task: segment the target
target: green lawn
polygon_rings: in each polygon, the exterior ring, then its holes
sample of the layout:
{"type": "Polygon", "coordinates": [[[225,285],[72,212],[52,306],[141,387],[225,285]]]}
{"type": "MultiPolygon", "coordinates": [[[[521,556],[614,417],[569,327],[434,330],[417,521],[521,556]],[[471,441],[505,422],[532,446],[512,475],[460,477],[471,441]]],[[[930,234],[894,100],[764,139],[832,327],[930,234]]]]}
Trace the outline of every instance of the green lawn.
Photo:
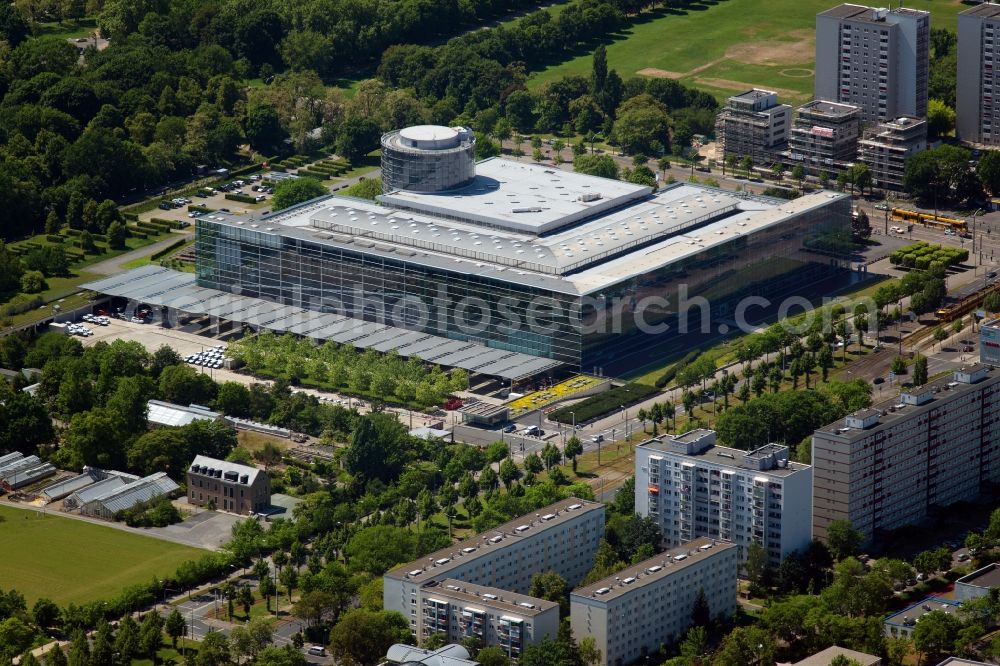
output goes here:
{"type": "Polygon", "coordinates": [[[40,597],[47,597],[61,605],[114,597],[125,586],[149,581],[157,576],[173,574],[182,562],[199,557],[204,554],[201,550],[74,519],[37,511],[0,506],[0,543],[4,544],[3,560],[0,569],[0,589],[16,589],[24,595],[30,605],[40,597]]]}
{"type": "MultiPolygon", "coordinates": [[[[808,101],[813,87],[815,14],[836,5],[832,0],[715,0],[711,3],[697,4],[686,10],[657,10],[622,32],[606,39],[609,65],[626,79],[645,69],[661,70],[660,76],[669,76],[722,98],[753,86],[773,88],[782,94],[783,100],[794,103],[808,101]]],[[[569,75],[588,75],[592,68],[592,47],[586,53],[533,74],[528,85],[535,90],[545,83],[569,75]]],[[[956,28],[957,13],[968,7],[957,0],[911,0],[905,4],[909,8],[932,11],[932,27],[956,28]]]]}

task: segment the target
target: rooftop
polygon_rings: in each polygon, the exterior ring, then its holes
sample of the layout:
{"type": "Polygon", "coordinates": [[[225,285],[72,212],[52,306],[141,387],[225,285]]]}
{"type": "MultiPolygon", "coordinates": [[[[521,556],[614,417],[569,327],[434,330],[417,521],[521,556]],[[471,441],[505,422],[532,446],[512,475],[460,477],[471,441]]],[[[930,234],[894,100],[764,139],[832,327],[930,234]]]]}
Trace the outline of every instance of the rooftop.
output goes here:
{"type": "MultiPolygon", "coordinates": [[[[626,568],[615,574],[589,585],[578,588],[571,593],[571,603],[576,597],[593,599],[603,602],[608,602],[644,586],[661,580],[696,563],[703,561],[720,552],[738,548],[735,545],[716,541],[702,536],[683,545],[626,568]]],[[[733,575],[735,579],[736,565],[734,564],[733,575]]]]}
{"type": "Polygon", "coordinates": [[[876,666],[881,664],[881,658],[861,652],[837,646],[832,646],[795,663],[793,666],[830,666],[831,661],[839,655],[857,661],[860,666],[876,666]]]}
{"type": "Polygon", "coordinates": [[[469,538],[409,563],[401,565],[386,573],[385,577],[422,584],[432,580],[444,580],[449,572],[467,560],[478,557],[492,549],[504,548],[540,531],[547,530],[591,512],[604,512],[604,504],[571,497],[538,510],[534,515],[530,514],[517,518],[495,528],[469,538]]]}
{"type": "Polygon", "coordinates": [[[699,452],[686,453],[672,448],[669,436],[663,436],[648,440],[639,445],[641,448],[732,468],[744,469],[760,474],[776,477],[787,477],[797,472],[810,469],[812,466],[788,460],[783,467],[779,465],[769,468],[761,469],[759,462],[749,459],[755,455],[764,456],[771,454],[771,447],[784,449],[787,456],[787,448],[770,444],[753,451],[746,451],[713,444],[706,447],[699,452]]]}
{"type": "Polygon", "coordinates": [[[949,657],[936,666],[994,666],[986,662],[975,661],[957,657],[949,657]]]}
{"type": "Polygon", "coordinates": [[[941,611],[951,614],[956,612],[960,604],[956,601],[939,597],[928,597],[885,618],[885,624],[911,628],[925,615],[934,611],[941,611]]]}
{"type": "Polygon", "coordinates": [[[454,579],[447,579],[422,588],[425,597],[441,597],[472,604],[480,604],[525,617],[532,617],[559,607],[558,603],[488,586],[476,585],[454,579]]]}
{"type": "Polygon", "coordinates": [[[184,406],[157,400],[149,400],[147,404],[147,418],[150,423],[165,426],[183,426],[198,420],[215,420],[221,417],[221,413],[212,411],[204,407],[196,405],[184,406]]]}
{"type": "Polygon", "coordinates": [[[852,441],[870,436],[877,429],[886,428],[922,413],[939,407],[946,401],[960,398],[967,393],[980,390],[985,386],[1000,382],[1000,371],[981,364],[977,364],[958,369],[954,374],[947,375],[920,387],[912,387],[894,398],[890,398],[869,408],[852,413],[846,417],[816,430],[826,436],[852,441]],[[955,377],[963,373],[969,375],[979,375],[982,379],[969,383],[956,381],[955,377]],[[867,427],[857,427],[848,424],[867,420],[867,427]]]}
{"type": "Polygon", "coordinates": [[[388,205],[488,226],[509,231],[542,234],[646,197],[653,191],[651,187],[551,168],[538,164],[528,164],[501,158],[490,158],[476,163],[476,177],[467,187],[445,192],[426,193],[403,191],[394,191],[380,197],[380,201],[388,205]]]}
{"type": "Polygon", "coordinates": [[[799,113],[804,111],[813,114],[830,116],[837,119],[842,119],[854,114],[860,113],[859,108],[855,106],[822,100],[813,100],[799,107],[799,113]]]}
{"type": "MultiPolygon", "coordinates": [[[[135,505],[178,490],[179,486],[163,472],[158,472],[126,484],[108,488],[105,492],[93,497],[90,501],[102,504],[108,511],[112,513],[130,508],[135,505]]],[[[99,483],[87,489],[96,489],[99,483]]]]}
{"type": "Polygon", "coordinates": [[[996,563],[992,563],[956,580],[956,584],[960,583],[967,585],[984,588],[989,588],[1000,587],[1000,566],[996,563]]]}
{"type": "Polygon", "coordinates": [[[403,644],[394,644],[388,649],[386,657],[388,664],[404,664],[408,666],[415,664],[424,664],[428,666],[479,666],[479,662],[472,660],[468,651],[463,646],[456,644],[450,644],[433,651],[403,644]]]}
{"type": "Polygon", "coordinates": [[[912,17],[929,16],[928,12],[906,8],[888,9],[870,7],[852,4],[843,4],[820,13],[819,16],[870,23],[883,23],[886,19],[896,16],[907,16],[912,17]]]}
{"type": "Polygon", "coordinates": [[[983,3],[960,12],[959,16],[969,16],[982,18],[986,19],[991,18],[1000,17],[1000,4],[989,2],[983,2],[983,3]]]}
{"type": "Polygon", "coordinates": [[[849,195],[822,191],[790,201],[732,192],[695,184],[675,183],[649,197],[649,188],[575,173],[491,158],[477,165],[480,177],[502,168],[522,177],[492,184],[496,191],[474,196],[453,192],[441,194],[391,193],[379,203],[332,195],[264,217],[214,213],[200,218],[198,224],[213,223],[313,242],[447,271],[480,276],[573,295],[596,293],[611,285],[698,254],[738,238],[777,225],[792,217],[849,195]],[[488,208],[487,194],[509,206],[522,204],[542,211],[509,214],[527,222],[488,228],[465,212],[488,208]],[[569,191],[576,187],[602,192],[602,200],[582,203],[574,197],[560,197],[560,186],[569,191]],[[531,196],[552,199],[552,206],[528,203],[517,194],[519,190],[533,191],[531,196]],[[425,212],[413,212],[410,199],[434,202],[425,212]],[[531,216],[558,216],[560,221],[530,221],[531,216]],[[568,183],[550,188],[545,179],[568,183]]]}
{"type": "Polygon", "coordinates": [[[730,99],[747,102],[754,102],[763,98],[777,94],[773,91],[755,88],[731,97],[730,99]]]}
{"type": "Polygon", "coordinates": [[[189,473],[194,474],[205,473],[195,471],[195,468],[213,470],[222,473],[215,475],[231,481],[238,481],[242,484],[253,485],[259,475],[266,473],[256,467],[232,462],[224,461],[201,455],[197,455],[191,465],[189,473]],[[242,481],[243,476],[247,477],[247,482],[242,481]],[[236,480],[229,477],[236,476],[236,480]]]}

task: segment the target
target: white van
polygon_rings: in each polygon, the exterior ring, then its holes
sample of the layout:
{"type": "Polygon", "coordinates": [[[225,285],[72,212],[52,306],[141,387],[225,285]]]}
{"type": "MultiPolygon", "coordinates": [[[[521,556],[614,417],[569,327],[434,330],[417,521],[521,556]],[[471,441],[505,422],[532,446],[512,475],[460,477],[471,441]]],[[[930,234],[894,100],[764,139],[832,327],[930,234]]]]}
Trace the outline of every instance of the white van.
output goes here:
{"type": "Polygon", "coordinates": [[[317,656],[326,656],[325,648],[320,645],[310,645],[307,650],[307,654],[317,656]]]}

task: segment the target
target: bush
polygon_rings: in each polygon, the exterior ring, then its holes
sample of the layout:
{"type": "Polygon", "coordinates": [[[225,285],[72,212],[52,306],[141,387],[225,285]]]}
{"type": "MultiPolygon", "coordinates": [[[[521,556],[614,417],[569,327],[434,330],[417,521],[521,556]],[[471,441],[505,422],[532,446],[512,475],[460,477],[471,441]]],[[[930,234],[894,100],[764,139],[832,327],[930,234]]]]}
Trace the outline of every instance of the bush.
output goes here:
{"type": "Polygon", "coordinates": [[[168,255],[184,245],[187,241],[186,239],[182,238],[176,241],[165,248],[152,254],[150,258],[152,261],[156,261],[168,255]]]}
{"type": "Polygon", "coordinates": [[[695,349],[688,353],[679,361],[667,368],[661,376],[656,379],[655,384],[656,388],[661,389],[667,386],[674,379],[681,368],[686,367],[694,362],[700,355],[700,350],[695,349]]]}
{"type": "Polygon", "coordinates": [[[0,315],[7,317],[23,313],[40,307],[45,304],[41,296],[30,296],[23,294],[19,294],[13,298],[7,303],[0,307],[0,315]]]}
{"type": "Polygon", "coordinates": [[[46,236],[46,240],[50,242],[59,244],[63,243],[65,239],[62,235],[56,234],[50,234],[46,236]]]}
{"type": "Polygon", "coordinates": [[[551,420],[563,423],[571,423],[575,412],[576,423],[582,423],[605,414],[637,402],[659,392],[655,386],[633,382],[619,387],[614,387],[607,391],[585,399],[576,404],[553,411],[549,416],[551,420]]]}
{"type": "Polygon", "coordinates": [[[146,502],[141,502],[130,508],[116,513],[114,517],[116,521],[124,521],[129,527],[163,527],[182,521],[182,516],[179,511],[165,495],[146,502]]]}
{"type": "Polygon", "coordinates": [[[252,204],[256,202],[254,198],[246,195],[242,195],[230,193],[225,194],[225,199],[242,203],[252,204]]]}

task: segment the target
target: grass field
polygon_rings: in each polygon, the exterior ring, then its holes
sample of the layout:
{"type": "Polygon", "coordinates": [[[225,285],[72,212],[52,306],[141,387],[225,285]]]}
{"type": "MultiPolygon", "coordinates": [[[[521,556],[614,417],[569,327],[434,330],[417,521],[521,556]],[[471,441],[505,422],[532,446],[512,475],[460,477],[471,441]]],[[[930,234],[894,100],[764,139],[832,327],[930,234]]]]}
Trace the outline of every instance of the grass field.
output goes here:
{"type": "Polygon", "coordinates": [[[125,586],[149,581],[159,575],[172,575],[180,563],[203,556],[203,551],[116,529],[51,514],[43,515],[36,511],[0,506],[0,543],[4,544],[2,565],[0,569],[0,589],[15,588],[24,595],[30,606],[38,597],[47,597],[59,604],[77,603],[114,597],[125,586]]]}
{"type": "MultiPolygon", "coordinates": [[[[838,4],[833,0],[703,0],[685,10],[657,10],[606,42],[609,67],[615,68],[624,79],[638,74],[676,79],[722,98],[755,86],[770,88],[780,93],[784,102],[801,103],[810,99],[813,86],[815,14],[838,4]]],[[[528,85],[535,90],[545,83],[569,75],[589,75],[592,63],[591,48],[587,53],[533,74],[528,85]]],[[[933,27],[956,28],[956,14],[968,7],[959,0],[910,0],[905,4],[909,8],[931,11],[933,27]]]]}

